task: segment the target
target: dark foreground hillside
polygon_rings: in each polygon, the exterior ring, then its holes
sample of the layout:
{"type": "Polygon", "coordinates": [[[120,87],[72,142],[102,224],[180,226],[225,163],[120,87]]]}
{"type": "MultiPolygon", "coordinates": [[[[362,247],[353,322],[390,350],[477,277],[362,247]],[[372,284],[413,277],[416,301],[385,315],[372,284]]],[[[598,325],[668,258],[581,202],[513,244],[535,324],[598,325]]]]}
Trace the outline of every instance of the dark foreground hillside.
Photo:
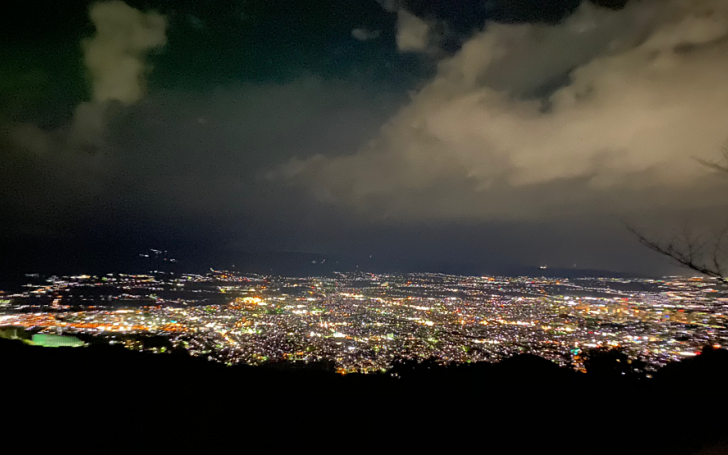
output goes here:
{"type": "Polygon", "coordinates": [[[533,356],[521,356],[495,365],[482,364],[445,368],[430,366],[398,367],[399,379],[390,375],[339,375],[323,371],[223,366],[183,355],[152,355],[105,347],[47,349],[0,340],[3,415],[0,453],[134,454],[139,453],[332,453],[501,453],[608,454],[728,453],[728,351],[707,351],[691,360],[669,366],[648,381],[633,379],[602,369],[601,373],[577,374],[533,356]]]}

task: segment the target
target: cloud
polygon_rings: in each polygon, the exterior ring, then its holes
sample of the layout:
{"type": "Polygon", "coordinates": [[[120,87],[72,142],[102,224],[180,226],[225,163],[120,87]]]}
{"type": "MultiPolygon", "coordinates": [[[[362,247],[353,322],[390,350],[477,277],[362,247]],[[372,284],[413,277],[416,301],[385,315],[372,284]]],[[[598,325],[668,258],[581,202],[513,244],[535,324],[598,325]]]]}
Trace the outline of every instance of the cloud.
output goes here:
{"type": "Polygon", "coordinates": [[[142,100],[146,90],[146,76],[152,67],[145,61],[149,52],[166,45],[166,32],[167,22],[165,17],[155,12],[143,12],[135,9],[120,1],[94,3],[90,8],[89,16],[96,29],[95,35],[83,41],[84,63],[91,77],[92,101],[80,104],[76,109],[68,140],[69,146],[75,149],[94,150],[103,146],[108,113],[108,104],[113,101],[128,106],[142,100]]]}
{"type": "Polygon", "coordinates": [[[365,29],[361,28],[357,28],[352,30],[352,37],[360,41],[368,41],[377,38],[381,36],[381,30],[376,30],[372,31],[365,29]]]}
{"type": "Polygon", "coordinates": [[[25,201],[16,194],[30,195],[38,208],[33,213],[56,213],[70,225],[82,219],[112,217],[128,209],[135,214],[123,223],[145,219],[160,224],[173,217],[186,218],[190,224],[178,224],[182,230],[192,224],[234,230],[248,223],[240,213],[261,213],[256,223],[268,223],[272,217],[283,226],[290,226],[290,220],[281,214],[292,210],[298,223],[314,214],[307,213],[286,194],[270,186],[258,175],[292,156],[335,155],[339,150],[356,148],[367,142],[402,102],[403,95],[384,91],[377,85],[306,77],[283,84],[265,83],[236,84],[202,92],[172,91],[149,95],[144,102],[129,106],[116,104],[84,103],[77,108],[76,117],[77,137],[71,138],[68,130],[44,130],[33,124],[14,125],[6,131],[0,123],[0,149],[7,151],[0,175],[0,200],[25,201]],[[103,131],[101,153],[92,153],[94,144],[86,141],[98,132],[103,131]],[[38,194],[52,187],[55,198],[73,203],[52,203],[50,196],[38,194]],[[93,109],[97,107],[107,109],[101,115],[93,109]],[[11,178],[31,172],[31,177],[11,178]],[[9,139],[11,144],[6,148],[3,139],[9,139]]]}
{"type": "Polygon", "coordinates": [[[145,88],[145,75],[151,69],[144,59],[151,50],[166,45],[166,18],[155,12],[141,12],[120,1],[112,1],[93,4],[88,12],[96,30],[95,35],[83,42],[84,52],[84,62],[91,77],[93,102],[118,101],[127,105],[137,102],[143,97],[145,88]]]}
{"type": "Polygon", "coordinates": [[[126,107],[139,101],[145,96],[146,76],[152,67],[145,60],[150,51],[163,47],[166,43],[167,18],[155,12],[141,12],[120,1],[94,3],[89,10],[89,16],[95,28],[95,34],[81,42],[84,52],[84,62],[90,78],[92,100],[76,106],[71,124],[52,133],[33,125],[18,125],[7,134],[19,148],[40,155],[56,152],[94,151],[103,146],[111,103],[118,103],[126,107]]]}
{"type": "Polygon", "coordinates": [[[399,0],[376,0],[383,9],[388,12],[396,12],[398,8],[399,0]]]}
{"type": "MultiPolygon", "coordinates": [[[[616,11],[585,3],[571,16],[557,25],[531,24],[491,24],[467,41],[459,52],[439,64],[437,74],[385,125],[376,141],[357,152],[338,157],[318,157],[290,161],[271,175],[307,189],[323,203],[339,206],[364,216],[461,219],[522,219],[605,212],[621,214],[651,207],[686,207],[715,204],[717,178],[713,178],[692,158],[717,156],[728,135],[728,6],[723,0],[643,0],[616,11]]],[[[400,44],[400,49],[423,49],[427,28],[420,23],[400,44]]]]}
{"type": "Polygon", "coordinates": [[[400,8],[397,13],[398,15],[396,41],[398,49],[402,52],[426,52],[430,48],[431,42],[431,35],[430,37],[431,28],[430,24],[404,9],[400,8]]]}

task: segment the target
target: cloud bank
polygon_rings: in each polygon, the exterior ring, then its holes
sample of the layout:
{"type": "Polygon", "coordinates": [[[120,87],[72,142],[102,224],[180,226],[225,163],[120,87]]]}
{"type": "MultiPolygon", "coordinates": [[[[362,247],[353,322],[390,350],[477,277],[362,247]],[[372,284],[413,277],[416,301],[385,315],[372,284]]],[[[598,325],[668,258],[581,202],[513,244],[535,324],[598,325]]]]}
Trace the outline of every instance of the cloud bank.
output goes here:
{"type": "MultiPolygon", "coordinates": [[[[483,31],[471,37],[455,55],[440,62],[436,75],[384,126],[378,138],[365,148],[344,156],[294,159],[270,175],[306,189],[323,203],[343,207],[366,216],[429,218],[518,219],[603,211],[624,214],[655,207],[709,205],[717,181],[692,158],[717,156],[728,135],[728,5],[723,0],[636,0],[617,12],[585,2],[574,14],[558,24],[486,24],[483,31]]],[[[422,49],[426,28],[413,27],[419,31],[398,42],[401,49],[422,49]]]]}

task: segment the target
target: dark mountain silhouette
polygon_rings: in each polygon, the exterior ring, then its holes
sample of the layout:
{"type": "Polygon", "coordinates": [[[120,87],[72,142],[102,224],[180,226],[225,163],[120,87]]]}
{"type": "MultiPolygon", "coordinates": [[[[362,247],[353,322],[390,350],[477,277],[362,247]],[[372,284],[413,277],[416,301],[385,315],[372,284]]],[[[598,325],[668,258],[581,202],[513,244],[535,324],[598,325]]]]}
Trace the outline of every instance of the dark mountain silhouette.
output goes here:
{"type": "MultiPolygon", "coordinates": [[[[726,445],[726,394],[722,391],[728,377],[728,352],[708,350],[696,358],[666,367],[651,379],[607,373],[613,369],[592,364],[595,373],[579,374],[532,355],[521,355],[496,364],[481,363],[442,367],[433,362],[400,362],[388,374],[335,374],[325,365],[304,369],[238,366],[230,367],[187,356],[184,351],[170,355],[133,352],[111,346],[51,349],[27,346],[17,341],[0,340],[0,367],[3,374],[3,453],[99,454],[150,453],[388,453],[432,453],[685,454],[726,445]]],[[[619,357],[605,357],[594,360],[609,363],[619,357]]]]}

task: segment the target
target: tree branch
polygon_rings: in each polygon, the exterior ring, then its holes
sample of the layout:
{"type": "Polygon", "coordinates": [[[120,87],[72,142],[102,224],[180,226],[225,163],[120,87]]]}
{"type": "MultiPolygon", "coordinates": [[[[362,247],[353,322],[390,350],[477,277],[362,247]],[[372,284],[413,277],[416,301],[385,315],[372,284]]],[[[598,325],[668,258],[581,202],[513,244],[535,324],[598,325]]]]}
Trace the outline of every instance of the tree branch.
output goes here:
{"type": "Polygon", "coordinates": [[[627,225],[627,229],[634,235],[635,235],[641,244],[654,251],[670,258],[687,268],[693,270],[710,277],[716,278],[728,284],[728,279],[723,272],[723,268],[720,261],[720,247],[722,238],[728,230],[724,230],[718,240],[712,256],[712,263],[709,265],[700,259],[700,251],[705,247],[706,241],[696,244],[695,240],[690,238],[687,234],[683,235],[682,243],[684,243],[684,247],[676,246],[674,241],[665,246],[658,242],[649,239],[635,228],[631,226],[627,225]]]}

